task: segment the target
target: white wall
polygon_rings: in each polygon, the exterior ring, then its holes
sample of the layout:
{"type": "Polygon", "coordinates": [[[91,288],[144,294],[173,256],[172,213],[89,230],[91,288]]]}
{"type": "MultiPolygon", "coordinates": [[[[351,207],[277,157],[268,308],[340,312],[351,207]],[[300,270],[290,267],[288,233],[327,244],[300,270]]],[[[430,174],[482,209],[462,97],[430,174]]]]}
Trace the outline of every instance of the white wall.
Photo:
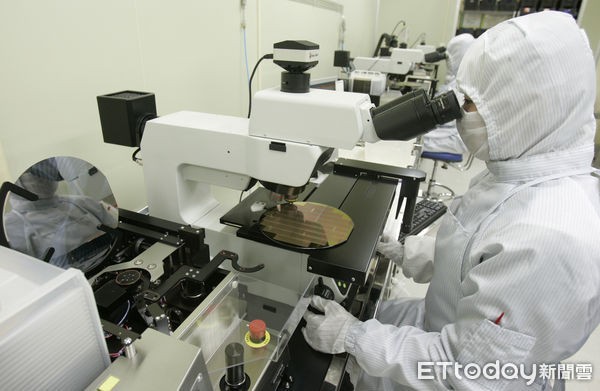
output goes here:
{"type": "MultiPolygon", "coordinates": [[[[99,2],[75,0],[58,0],[38,1],[0,2],[0,52],[2,56],[0,79],[0,155],[0,180],[14,180],[30,165],[49,156],[68,155],[85,159],[96,165],[108,178],[120,206],[136,210],[145,205],[142,169],[130,160],[133,149],[103,143],[95,96],[127,89],[155,92],[159,115],[184,109],[231,115],[245,116],[247,109],[246,67],[243,52],[240,0],[205,1],[197,0],[160,1],[156,0],[106,0],[99,2]]],[[[316,77],[338,74],[332,65],[333,51],[337,46],[340,15],[333,11],[287,0],[248,0],[246,10],[248,58],[250,71],[259,57],[272,51],[272,43],[284,39],[309,39],[321,45],[321,62],[311,73],[316,77]]],[[[354,55],[366,55],[374,41],[375,0],[337,0],[343,5],[347,28],[346,43],[354,55]]],[[[253,89],[277,85],[280,70],[268,60],[262,64],[253,89]]]]}
{"type": "Polygon", "coordinates": [[[378,34],[391,31],[399,20],[404,20],[409,30],[409,45],[412,44],[419,34],[425,32],[427,37],[427,43],[435,45],[445,45],[454,34],[457,15],[456,12],[460,0],[404,0],[400,1],[396,0],[380,0],[380,9],[378,27],[378,34]]]}

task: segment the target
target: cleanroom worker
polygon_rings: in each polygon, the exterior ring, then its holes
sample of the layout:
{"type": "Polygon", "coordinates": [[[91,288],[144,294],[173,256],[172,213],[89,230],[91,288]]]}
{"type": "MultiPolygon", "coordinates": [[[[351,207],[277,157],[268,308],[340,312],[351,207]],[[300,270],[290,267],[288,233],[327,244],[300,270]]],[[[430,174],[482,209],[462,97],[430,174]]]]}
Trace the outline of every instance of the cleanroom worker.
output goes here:
{"type": "MultiPolygon", "coordinates": [[[[411,263],[414,257],[433,261],[433,274],[425,299],[388,302],[380,311],[377,319],[359,321],[334,302],[313,297],[313,305],[325,314],[306,313],[305,339],[314,349],[328,353],[348,352],[362,369],[356,390],[536,390],[563,389],[564,382],[537,375],[528,387],[526,376],[479,376],[469,380],[458,366],[482,367],[489,363],[523,365],[529,374],[536,365],[555,365],[577,352],[600,322],[600,181],[591,166],[594,150],[595,121],[593,114],[596,80],[594,60],[587,38],[571,16],[560,12],[547,11],[515,18],[501,23],[485,32],[469,48],[458,71],[457,87],[464,94],[463,117],[458,121],[458,130],[470,152],[486,162],[487,170],[473,179],[467,192],[453,201],[444,217],[429,255],[413,249],[414,244],[407,240],[403,257],[398,256],[402,246],[397,245],[390,255],[400,262],[411,263]],[[420,373],[424,363],[445,363],[420,373]]],[[[425,242],[418,242],[419,251],[428,249],[425,242]]]]}

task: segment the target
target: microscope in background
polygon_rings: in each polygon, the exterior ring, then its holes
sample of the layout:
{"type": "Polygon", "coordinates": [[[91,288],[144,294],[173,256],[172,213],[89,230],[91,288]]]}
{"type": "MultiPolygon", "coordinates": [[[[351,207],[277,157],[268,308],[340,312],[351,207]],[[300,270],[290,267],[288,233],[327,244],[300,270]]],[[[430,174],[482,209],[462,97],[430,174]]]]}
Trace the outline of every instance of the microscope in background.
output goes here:
{"type": "MultiPolygon", "coordinates": [[[[405,25],[401,31],[405,33],[402,40],[392,33],[383,33],[378,41],[372,57],[359,57],[351,58],[349,51],[339,50],[334,53],[334,66],[342,68],[347,73],[349,90],[369,94],[372,102],[377,105],[385,103],[403,94],[420,89],[425,90],[430,97],[434,97],[437,81],[438,62],[446,59],[446,48],[442,46],[436,47],[425,43],[424,36],[420,43],[409,48],[407,42],[407,30],[405,25]]],[[[401,21],[395,27],[405,22],[401,21]]]]}

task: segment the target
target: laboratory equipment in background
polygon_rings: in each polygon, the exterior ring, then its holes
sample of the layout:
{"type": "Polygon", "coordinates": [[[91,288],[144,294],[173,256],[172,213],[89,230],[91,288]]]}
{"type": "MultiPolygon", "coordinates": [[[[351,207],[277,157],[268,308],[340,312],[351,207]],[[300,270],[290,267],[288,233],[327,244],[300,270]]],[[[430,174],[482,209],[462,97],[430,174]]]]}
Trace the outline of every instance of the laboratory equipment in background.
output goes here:
{"type": "MultiPolygon", "coordinates": [[[[333,65],[352,70],[347,75],[348,79],[349,91],[369,94],[372,102],[377,105],[390,101],[383,96],[391,90],[404,94],[416,90],[424,90],[434,92],[437,82],[438,62],[445,59],[445,48],[422,44],[411,48],[386,47],[378,49],[385,54],[375,57],[359,57],[351,58],[349,53],[336,52],[333,65]]],[[[392,94],[394,98],[400,96],[392,94]]]]}
{"type": "Polygon", "coordinates": [[[460,13],[456,35],[463,33],[470,33],[476,38],[488,29],[501,22],[509,19],[513,17],[548,10],[555,10],[567,13],[578,19],[587,0],[464,0],[462,9],[460,13]]]}
{"type": "Polygon", "coordinates": [[[369,94],[371,101],[376,105],[384,104],[404,94],[417,90],[425,90],[431,98],[435,94],[437,82],[438,62],[446,59],[446,48],[442,46],[437,47],[426,43],[426,33],[421,33],[409,47],[408,38],[408,29],[404,21],[399,21],[391,32],[381,34],[376,46],[372,57],[351,57],[348,51],[339,50],[334,53],[334,66],[342,68],[342,78],[347,80],[348,91],[363,93],[369,94]],[[396,35],[396,31],[401,24],[403,26],[396,35]]]}

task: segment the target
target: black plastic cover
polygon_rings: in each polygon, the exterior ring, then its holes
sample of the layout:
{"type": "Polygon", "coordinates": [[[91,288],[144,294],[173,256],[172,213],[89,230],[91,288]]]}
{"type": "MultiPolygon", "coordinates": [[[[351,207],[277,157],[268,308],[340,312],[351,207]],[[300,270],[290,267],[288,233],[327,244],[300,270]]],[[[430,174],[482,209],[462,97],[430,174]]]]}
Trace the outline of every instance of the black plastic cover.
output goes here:
{"type": "Polygon", "coordinates": [[[340,50],[336,50],[334,53],[334,66],[337,67],[350,67],[350,52],[348,51],[340,50]]]}
{"type": "Polygon", "coordinates": [[[315,43],[305,40],[288,40],[275,43],[274,46],[275,49],[282,49],[303,50],[312,50],[319,49],[319,45],[315,43]]]}
{"type": "Polygon", "coordinates": [[[104,142],[114,144],[132,147],[139,147],[141,139],[141,131],[146,120],[156,117],[156,107],[154,94],[145,92],[131,91],[122,91],[120,92],[98,96],[97,100],[104,142]]]}

